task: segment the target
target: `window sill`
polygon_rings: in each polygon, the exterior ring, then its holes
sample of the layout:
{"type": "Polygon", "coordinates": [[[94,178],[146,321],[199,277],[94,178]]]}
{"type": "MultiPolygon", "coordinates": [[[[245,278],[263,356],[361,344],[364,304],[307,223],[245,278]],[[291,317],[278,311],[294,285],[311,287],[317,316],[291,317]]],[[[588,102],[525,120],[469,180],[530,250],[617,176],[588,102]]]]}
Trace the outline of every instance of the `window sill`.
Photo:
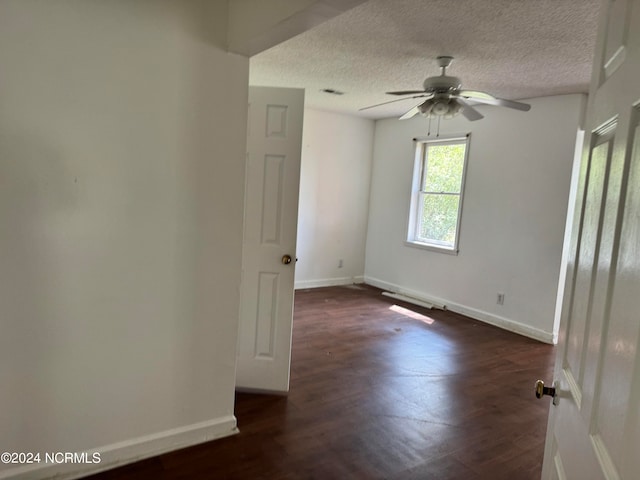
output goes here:
{"type": "Polygon", "coordinates": [[[458,255],[458,249],[451,247],[442,246],[407,240],[404,242],[406,246],[431,251],[453,255],[458,255]]]}

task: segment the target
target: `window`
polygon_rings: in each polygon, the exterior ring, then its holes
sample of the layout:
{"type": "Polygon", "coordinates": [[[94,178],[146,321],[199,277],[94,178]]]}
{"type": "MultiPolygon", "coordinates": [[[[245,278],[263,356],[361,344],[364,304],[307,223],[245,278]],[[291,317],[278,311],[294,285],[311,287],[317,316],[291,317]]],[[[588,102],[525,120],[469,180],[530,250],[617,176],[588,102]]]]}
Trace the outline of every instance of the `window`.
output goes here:
{"type": "Polygon", "coordinates": [[[414,176],[407,241],[412,245],[453,253],[457,253],[466,161],[468,155],[469,135],[460,137],[431,139],[416,139],[416,156],[414,170],[414,176]]]}

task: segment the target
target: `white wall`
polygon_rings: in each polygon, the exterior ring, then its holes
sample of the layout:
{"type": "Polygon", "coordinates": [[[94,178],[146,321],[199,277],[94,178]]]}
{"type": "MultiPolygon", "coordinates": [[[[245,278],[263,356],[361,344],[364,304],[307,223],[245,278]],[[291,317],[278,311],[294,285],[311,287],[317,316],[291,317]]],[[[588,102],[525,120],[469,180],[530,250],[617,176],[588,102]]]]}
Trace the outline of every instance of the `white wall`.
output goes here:
{"type": "Polygon", "coordinates": [[[248,56],[253,56],[293,37],[362,3],[367,0],[231,0],[229,4],[229,50],[233,52],[248,56]]]}
{"type": "MultiPolygon", "coordinates": [[[[85,451],[93,448],[102,453],[102,465],[235,432],[233,396],[241,258],[248,59],[226,53],[227,0],[98,0],[3,0],[0,4],[0,310],[0,451],[85,451]]],[[[31,478],[85,468],[80,465],[60,465],[37,475],[0,463],[0,478],[31,478]]]]}
{"type": "Polygon", "coordinates": [[[304,120],[297,245],[296,288],[303,288],[354,283],[363,281],[374,126],[374,121],[357,117],[306,109],[304,120]],[[339,267],[340,258],[344,266],[339,267]]]}
{"type": "Polygon", "coordinates": [[[365,282],[418,297],[438,300],[465,314],[549,342],[554,340],[554,313],[576,136],[584,95],[566,95],[531,100],[532,110],[527,113],[492,107],[477,107],[486,117],[472,124],[460,116],[441,123],[441,133],[472,133],[460,234],[459,252],[458,256],[418,249],[405,244],[414,155],[413,137],[426,135],[427,121],[421,116],[408,121],[383,120],[376,123],[367,244],[365,282]],[[504,306],[496,305],[497,291],[505,294],[504,306]]]}

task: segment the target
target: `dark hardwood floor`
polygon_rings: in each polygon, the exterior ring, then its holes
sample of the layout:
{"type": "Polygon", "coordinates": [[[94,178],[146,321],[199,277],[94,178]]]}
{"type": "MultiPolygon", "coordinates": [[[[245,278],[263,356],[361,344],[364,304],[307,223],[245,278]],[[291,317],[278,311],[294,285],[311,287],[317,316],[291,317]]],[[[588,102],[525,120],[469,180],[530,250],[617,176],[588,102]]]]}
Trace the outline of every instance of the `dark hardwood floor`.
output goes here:
{"type": "Polygon", "coordinates": [[[241,434],[170,453],[90,477],[94,480],[173,479],[495,479],[526,480],[540,477],[549,401],[534,399],[534,380],[552,378],[554,348],[447,311],[429,310],[397,302],[380,294],[381,290],[365,286],[319,288],[296,292],[290,395],[286,397],[237,394],[236,413],[241,434]]]}

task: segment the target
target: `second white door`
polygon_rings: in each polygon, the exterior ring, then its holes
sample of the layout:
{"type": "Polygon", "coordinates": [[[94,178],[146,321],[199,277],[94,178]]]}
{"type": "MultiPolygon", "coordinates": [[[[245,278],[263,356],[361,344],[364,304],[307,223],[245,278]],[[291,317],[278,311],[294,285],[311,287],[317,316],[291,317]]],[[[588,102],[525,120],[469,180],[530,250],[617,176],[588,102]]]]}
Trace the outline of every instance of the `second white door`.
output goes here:
{"type": "Polygon", "coordinates": [[[285,393],[289,387],[296,251],[297,222],[304,100],[304,90],[263,87],[250,87],[249,97],[248,149],[246,170],[243,263],[236,385],[238,389],[244,390],[285,393]]]}
{"type": "Polygon", "coordinates": [[[543,471],[543,479],[630,480],[640,478],[640,156],[640,9],[640,0],[603,0],[594,68],[586,124],[587,135],[582,162],[562,313],[558,353],[556,362],[557,404],[551,406],[543,471]]]}

